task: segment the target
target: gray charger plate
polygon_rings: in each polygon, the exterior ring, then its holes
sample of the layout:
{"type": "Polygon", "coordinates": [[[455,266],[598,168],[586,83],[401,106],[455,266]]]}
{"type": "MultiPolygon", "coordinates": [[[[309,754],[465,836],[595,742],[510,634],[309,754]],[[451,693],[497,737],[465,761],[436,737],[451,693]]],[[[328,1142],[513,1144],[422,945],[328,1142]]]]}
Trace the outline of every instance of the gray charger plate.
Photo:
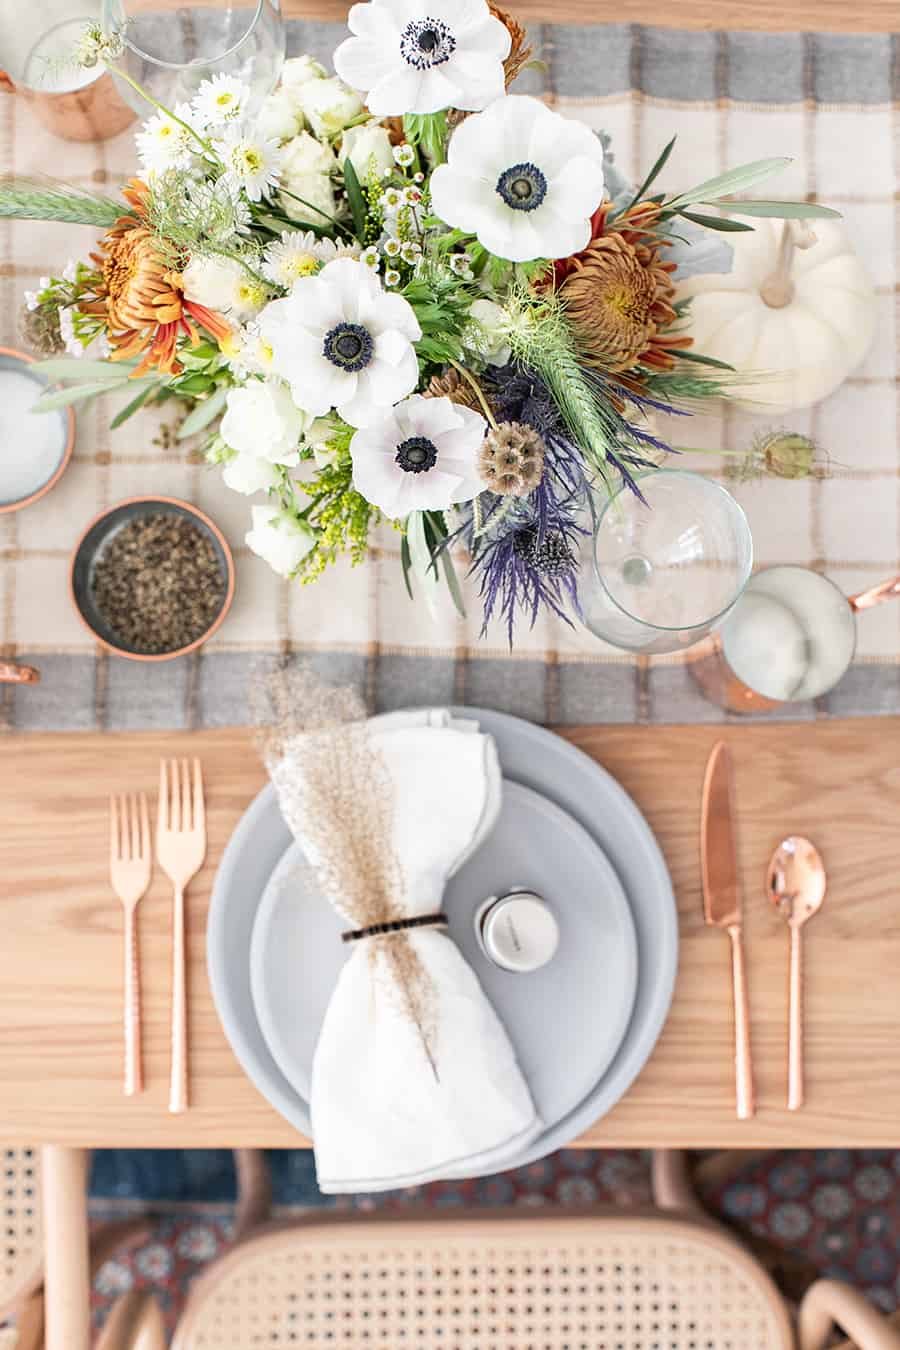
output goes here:
{"type": "MultiPolygon", "coordinates": [[[[628,1028],[637,988],[637,944],[629,905],[615,872],[589,833],[550,800],[520,785],[505,780],[500,815],[484,843],[446,885],[442,903],[451,936],[475,973],[508,1033],[540,1117],[550,1127],[578,1106],[609,1066],[628,1028]],[[475,916],[485,898],[507,890],[517,884],[542,896],[559,921],[560,942],[552,961],[529,975],[510,974],[488,961],[476,937],[475,916]],[[593,1027],[591,1037],[572,1035],[573,1028],[593,1027]],[[547,1053],[549,1047],[566,1046],[565,1054],[547,1053]]],[[[298,845],[293,842],[276,866],[257,911],[250,953],[251,985],[259,1023],[277,1064],[307,1110],[310,1100],[313,1056],[325,1014],[341,970],[351,952],[340,936],[346,926],[323,895],[298,845]]]]}
{"type": "MultiPolygon", "coordinates": [[[[630,904],[638,944],[638,986],[632,1015],[624,1039],[605,1074],[574,1109],[524,1149],[518,1165],[525,1165],[571,1142],[619,1101],[648,1060],[668,1014],[677,966],[678,936],[676,904],[666,865],[652,832],[632,800],[607,772],[572,745],[543,728],[503,713],[467,707],[452,710],[458,716],[476,719],[483,730],[494,737],[505,777],[547,796],[588,830],[614,867],[630,904]]],[[[264,1097],[304,1134],[310,1134],[308,1110],[280,1071],[265,1042],[253,1004],[249,956],[253,926],[260,900],[276,865],[292,841],[278,809],[273,787],[269,783],[251,804],[226,846],[213,888],[207,928],[207,961],[212,994],[226,1035],[244,1071],[264,1097]]],[[[586,1028],[576,1028],[573,1034],[583,1036],[586,1028]]],[[[550,1053],[560,1054],[560,1046],[551,1046],[550,1053]]]]}

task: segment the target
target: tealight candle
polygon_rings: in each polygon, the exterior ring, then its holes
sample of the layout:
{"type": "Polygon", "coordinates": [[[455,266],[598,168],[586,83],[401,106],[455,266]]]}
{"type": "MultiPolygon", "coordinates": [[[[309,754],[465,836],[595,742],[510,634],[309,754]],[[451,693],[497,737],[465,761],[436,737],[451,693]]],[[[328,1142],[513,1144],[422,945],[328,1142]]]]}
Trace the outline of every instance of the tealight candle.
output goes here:
{"type": "Polygon", "coordinates": [[[557,948],[559,937],[559,929],[556,919],[544,900],[532,891],[515,889],[499,897],[491,897],[481,905],[475,919],[477,936],[486,956],[496,965],[510,972],[525,973],[535,971],[551,960],[557,948]]]}
{"type": "Polygon", "coordinates": [[[69,425],[64,414],[58,412],[45,414],[31,412],[33,406],[47,385],[38,377],[29,373],[25,359],[11,354],[0,354],[0,510],[8,509],[31,498],[49,483],[61,468],[69,443],[69,425]]]}

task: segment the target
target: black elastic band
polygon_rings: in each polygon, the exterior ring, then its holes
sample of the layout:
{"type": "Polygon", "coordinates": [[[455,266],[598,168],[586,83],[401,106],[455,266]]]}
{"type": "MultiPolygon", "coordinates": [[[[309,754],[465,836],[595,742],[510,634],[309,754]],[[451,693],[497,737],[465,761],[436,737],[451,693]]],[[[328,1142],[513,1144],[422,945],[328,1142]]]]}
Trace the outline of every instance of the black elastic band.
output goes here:
{"type": "Polygon", "coordinates": [[[430,926],[446,926],[448,922],[446,915],[441,912],[428,915],[423,915],[376,924],[361,929],[344,931],[341,935],[342,942],[354,942],[366,938],[394,933],[416,928],[430,926]]]}

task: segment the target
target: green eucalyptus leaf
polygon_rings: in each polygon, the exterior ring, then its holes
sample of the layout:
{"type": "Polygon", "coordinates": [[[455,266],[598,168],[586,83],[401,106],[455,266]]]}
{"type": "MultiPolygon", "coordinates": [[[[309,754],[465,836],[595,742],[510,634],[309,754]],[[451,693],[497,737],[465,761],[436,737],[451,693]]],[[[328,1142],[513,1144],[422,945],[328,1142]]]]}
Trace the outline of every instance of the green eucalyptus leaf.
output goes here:
{"type": "Polygon", "coordinates": [[[30,410],[34,413],[51,412],[78,402],[86,401],[121,388],[125,382],[118,380],[114,382],[107,381],[103,382],[97,381],[70,386],[64,389],[50,390],[40,396],[30,410]]]}
{"type": "Polygon", "coordinates": [[[110,429],[115,430],[139,410],[155,391],[157,385],[154,383],[143,388],[110,422],[110,429]]]}
{"type": "Polygon", "coordinates": [[[33,363],[32,369],[43,374],[51,381],[76,381],[82,383],[89,379],[127,379],[131,370],[137,365],[137,361],[112,363],[107,360],[99,360],[71,357],[73,358],[51,358],[33,363]]]}
{"type": "Polygon", "coordinates": [[[792,161],[787,157],[775,157],[754,161],[726,172],[704,182],[670,200],[669,205],[678,207],[695,203],[709,203],[738,192],[745,191],[766,178],[785,169],[792,161]]]}
{"type": "Polygon", "coordinates": [[[722,211],[746,216],[785,219],[842,219],[841,213],[831,208],[815,203],[764,201],[751,200],[749,201],[722,201],[717,204],[722,211]]]}
{"type": "Polygon", "coordinates": [[[709,216],[681,209],[678,214],[688,221],[705,228],[722,232],[752,232],[753,227],[741,221],[731,219],[727,217],[709,216]]]}
{"type": "Polygon", "coordinates": [[[226,387],[221,386],[205,399],[198,403],[186,417],[178,430],[176,438],[178,441],[187,439],[210,424],[225,406],[228,391],[226,387]]]}

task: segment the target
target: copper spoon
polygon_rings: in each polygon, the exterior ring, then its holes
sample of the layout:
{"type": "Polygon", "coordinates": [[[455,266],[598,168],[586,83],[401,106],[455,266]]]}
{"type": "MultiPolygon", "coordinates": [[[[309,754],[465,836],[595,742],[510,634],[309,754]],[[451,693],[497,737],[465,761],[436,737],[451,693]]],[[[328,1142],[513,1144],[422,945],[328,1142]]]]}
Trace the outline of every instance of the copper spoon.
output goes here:
{"type": "Polygon", "coordinates": [[[802,926],[822,907],[826,892],[826,873],[821,857],[813,844],[802,836],[789,836],[778,845],[770,862],[767,877],[767,895],[787,920],[791,935],[790,960],[789,1009],[788,1110],[798,1110],[804,1103],[803,1031],[803,981],[801,939],[802,926]]]}

